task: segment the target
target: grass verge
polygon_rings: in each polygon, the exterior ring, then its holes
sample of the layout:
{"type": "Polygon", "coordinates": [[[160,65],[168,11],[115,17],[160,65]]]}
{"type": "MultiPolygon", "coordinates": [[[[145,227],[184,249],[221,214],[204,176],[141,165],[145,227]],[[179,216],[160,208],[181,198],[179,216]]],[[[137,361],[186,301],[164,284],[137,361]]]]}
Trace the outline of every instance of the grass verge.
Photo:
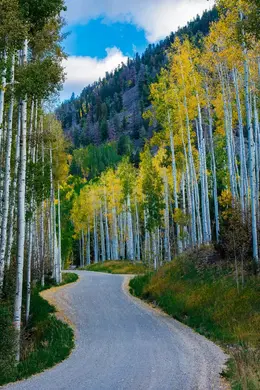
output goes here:
{"type": "MultiPolygon", "coordinates": [[[[12,310],[11,305],[4,303],[0,305],[0,328],[1,332],[0,351],[0,385],[23,379],[51,367],[67,358],[74,346],[74,339],[73,330],[66,324],[59,320],[53,315],[55,312],[55,307],[51,305],[39,295],[40,292],[56,285],[50,282],[48,282],[44,289],[38,286],[33,289],[31,299],[31,315],[29,325],[23,330],[22,337],[22,352],[20,364],[16,365],[14,358],[14,344],[15,334],[12,325],[12,310]]],[[[62,282],[59,286],[74,282],[78,279],[78,275],[71,273],[64,273],[62,282]]]]}
{"type": "Polygon", "coordinates": [[[256,390],[260,388],[260,290],[259,279],[248,275],[243,289],[238,292],[236,286],[233,270],[218,262],[209,265],[202,261],[203,253],[199,252],[180,256],[171,263],[161,268],[158,272],[136,277],[130,281],[130,292],[138,297],[155,303],[171,316],[193,328],[200,333],[217,342],[224,348],[231,357],[228,369],[225,375],[231,383],[233,390],[256,390]]]}
{"type": "Polygon", "coordinates": [[[102,272],[114,274],[137,274],[135,275],[143,274],[147,271],[146,270],[145,266],[141,263],[136,263],[124,261],[107,261],[103,263],[92,264],[88,266],[81,268],[81,270],[93,271],[98,272],[102,272]]]}

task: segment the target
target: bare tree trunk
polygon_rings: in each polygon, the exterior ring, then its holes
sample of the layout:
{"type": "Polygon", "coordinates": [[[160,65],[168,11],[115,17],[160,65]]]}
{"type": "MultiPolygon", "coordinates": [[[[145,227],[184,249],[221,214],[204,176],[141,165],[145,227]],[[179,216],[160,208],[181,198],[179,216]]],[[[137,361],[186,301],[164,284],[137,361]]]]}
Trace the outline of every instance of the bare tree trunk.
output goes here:
{"type": "Polygon", "coordinates": [[[15,163],[13,176],[12,191],[10,208],[9,219],[8,239],[7,250],[7,258],[6,260],[8,270],[10,266],[10,265],[12,249],[14,237],[14,213],[16,200],[17,190],[18,169],[19,165],[20,157],[20,148],[21,126],[21,111],[22,105],[20,100],[18,111],[18,120],[17,127],[16,142],[16,146],[15,163]]]}
{"type": "Polygon", "coordinates": [[[7,52],[8,51],[4,50],[3,59],[3,64],[4,70],[3,68],[2,76],[0,92],[0,151],[2,150],[3,144],[3,123],[4,105],[5,97],[6,81],[7,61],[7,52]]]}
{"type": "Polygon", "coordinates": [[[62,279],[62,257],[61,238],[61,213],[60,194],[60,186],[58,183],[58,248],[59,252],[58,261],[59,282],[61,283],[62,279]]]}
{"type": "Polygon", "coordinates": [[[8,116],[7,140],[6,145],[5,173],[4,178],[3,206],[2,209],[3,210],[1,228],[0,254],[0,292],[3,284],[6,250],[7,244],[7,230],[8,214],[10,207],[9,203],[10,193],[11,169],[11,157],[12,139],[13,121],[14,99],[14,75],[15,61],[15,57],[13,54],[12,58],[11,81],[11,97],[8,116]]]}
{"type": "Polygon", "coordinates": [[[128,193],[127,200],[127,242],[127,259],[131,260],[132,262],[134,259],[134,255],[133,236],[133,225],[132,221],[131,202],[130,196],[128,193]]]}
{"type": "MultiPolygon", "coordinates": [[[[25,207],[26,175],[26,164],[27,160],[26,155],[27,117],[27,101],[26,96],[22,102],[22,118],[21,135],[20,158],[19,183],[18,200],[18,222],[17,245],[17,267],[16,286],[16,290],[14,306],[14,326],[16,330],[17,334],[17,349],[16,358],[18,362],[20,359],[20,344],[21,322],[22,296],[23,279],[24,257],[25,229],[25,207]]],[[[23,54],[23,65],[26,65],[27,61],[28,45],[27,38],[24,43],[23,54]]]]}

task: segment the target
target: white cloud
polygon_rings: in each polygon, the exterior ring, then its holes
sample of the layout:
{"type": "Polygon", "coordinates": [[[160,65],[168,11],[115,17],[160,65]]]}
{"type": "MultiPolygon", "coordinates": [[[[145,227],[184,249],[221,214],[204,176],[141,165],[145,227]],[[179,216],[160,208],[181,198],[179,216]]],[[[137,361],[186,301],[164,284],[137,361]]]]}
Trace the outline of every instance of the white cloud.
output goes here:
{"type": "Polygon", "coordinates": [[[64,85],[63,91],[61,93],[61,100],[70,98],[73,92],[77,95],[81,92],[84,87],[105,76],[105,73],[113,71],[117,66],[123,62],[126,63],[127,59],[119,49],[115,47],[106,49],[107,55],[104,59],[101,59],[84,56],[80,57],[74,56],[70,56],[63,64],[66,74],[66,81],[64,85]]]}
{"type": "Polygon", "coordinates": [[[201,14],[205,9],[209,9],[214,4],[215,0],[127,0],[66,0],[68,9],[66,15],[69,24],[87,23],[91,19],[99,17],[103,17],[105,21],[112,22],[117,21],[126,22],[130,22],[145,30],[147,39],[152,43],[167,36],[171,31],[175,31],[179,27],[184,26],[188,21],[194,18],[197,14],[201,14]]]}

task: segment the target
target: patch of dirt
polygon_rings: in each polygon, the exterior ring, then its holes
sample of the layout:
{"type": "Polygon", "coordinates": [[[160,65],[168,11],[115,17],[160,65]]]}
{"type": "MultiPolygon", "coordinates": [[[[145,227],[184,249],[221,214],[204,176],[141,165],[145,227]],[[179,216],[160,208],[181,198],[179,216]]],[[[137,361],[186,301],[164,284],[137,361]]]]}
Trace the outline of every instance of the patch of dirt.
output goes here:
{"type": "Polygon", "coordinates": [[[80,279],[79,277],[76,282],[61,286],[57,287],[53,287],[47,290],[41,291],[40,296],[44,299],[48,301],[48,303],[54,306],[56,310],[54,314],[56,318],[62,321],[67,324],[75,330],[75,325],[72,319],[67,316],[66,312],[69,313],[71,318],[71,314],[68,296],[67,290],[68,290],[75,285],[74,284],[78,282],[80,279]]]}

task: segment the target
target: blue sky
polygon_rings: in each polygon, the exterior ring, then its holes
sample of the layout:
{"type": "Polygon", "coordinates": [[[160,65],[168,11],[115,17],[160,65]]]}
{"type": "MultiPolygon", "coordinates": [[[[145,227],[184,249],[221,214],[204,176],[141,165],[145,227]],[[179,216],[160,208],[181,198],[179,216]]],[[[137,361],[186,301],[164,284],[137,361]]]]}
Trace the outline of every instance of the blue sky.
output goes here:
{"type": "Polygon", "coordinates": [[[114,23],[104,23],[101,17],[89,21],[87,24],[81,25],[68,26],[66,29],[70,31],[70,34],[66,40],[65,45],[66,52],[70,55],[81,56],[88,56],[92,57],[105,58],[107,54],[106,52],[106,48],[116,47],[121,49],[122,53],[131,57],[133,56],[136,51],[141,52],[147,47],[148,42],[146,38],[144,30],[137,28],[134,24],[116,22],[114,23]],[[95,39],[91,39],[94,35],[95,39]]]}
{"type": "Polygon", "coordinates": [[[67,76],[63,91],[60,96],[61,100],[70,98],[73,91],[77,96],[85,86],[104,76],[106,71],[112,71],[122,62],[126,62],[128,56],[132,57],[137,52],[142,53],[149,43],[155,43],[186,23],[213,5],[214,0],[96,0],[66,0],[67,10],[65,17],[67,21],[66,31],[71,33],[64,43],[65,49],[69,56],[64,65],[67,76]]]}

